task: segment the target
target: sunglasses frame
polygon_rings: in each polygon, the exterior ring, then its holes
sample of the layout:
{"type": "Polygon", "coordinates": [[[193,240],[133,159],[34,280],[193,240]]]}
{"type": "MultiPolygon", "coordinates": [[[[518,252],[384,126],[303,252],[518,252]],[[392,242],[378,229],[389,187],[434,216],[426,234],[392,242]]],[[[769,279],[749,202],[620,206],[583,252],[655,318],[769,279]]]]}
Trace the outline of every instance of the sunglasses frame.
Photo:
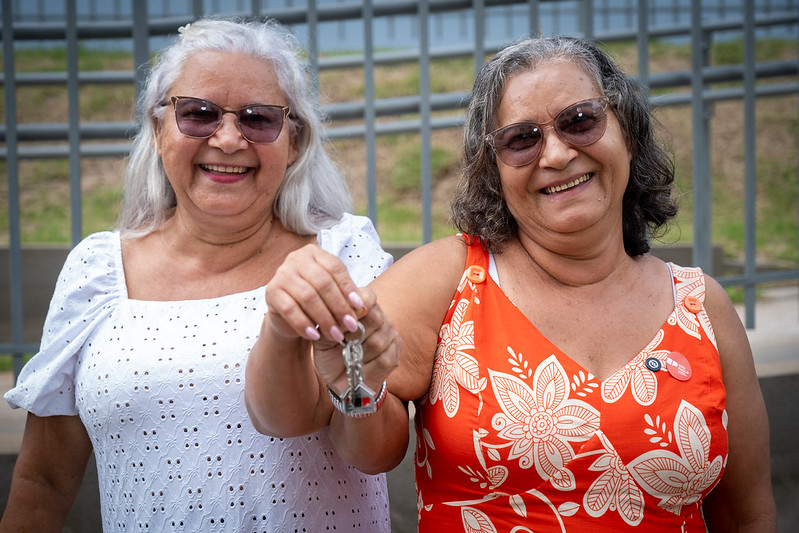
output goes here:
{"type": "Polygon", "coordinates": [[[290,116],[291,110],[290,106],[283,106],[268,104],[257,104],[244,106],[236,110],[228,110],[210,101],[205,99],[187,96],[173,96],[169,98],[173,105],[175,118],[178,129],[182,134],[188,137],[198,139],[205,139],[214,135],[218,130],[222,123],[225,114],[233,114],[235,117],[235,124],[242,137],[250,143],[255,144],[269,144],[276,141],[280,134],[287,120],[290,116]],[[204,103],[213,106],[221,111],[216,122],[216,126],[212,132],[205,136],[192,135],[184,132],[181,126],[177,111],[179,100],[190,100],[204,103]],[[265,107],[279,109],[282,111],[282,119],[278,130],[274,139],[267,141],[257,141],[249,138],[242,128],[240,121],[241,114],[244,110],[257,107],[265,107]]]}
{"type": "Polygon", "coordinates": [[[507,125],[497,129],[485,136],[485,142],[491,147],[495,154],[496,158],[502,161],[509,166],[518,167],[524,166],[533,162],[540,156],[546,128],[552,126],[559,138],[571,146],[588,146],[597,142],[603,137],[607,127],[607,118],[606,111],[610,103],[609,99],[604,96],[577,101],[565,107],[560,111],[551,119],[544,123],[539,123],[532,121],[523,121],[507,125]],[[563,113],[580,105],[589,102],[594,103],[598,103],[604,118],[602,128],[602,132],[596,139],[586,143],[575,143],[565,138],[557,125],[557,122],[563,113]],[[517,127],[522,125],[534,125],[541,133],[541,138],[536,146],[538,147],[534,156],[525,162],[513,164],[504,160],[500,153],[501,149],[507,146],[497,147],[494,143],[496,136],[507,129],[517,127]]]}

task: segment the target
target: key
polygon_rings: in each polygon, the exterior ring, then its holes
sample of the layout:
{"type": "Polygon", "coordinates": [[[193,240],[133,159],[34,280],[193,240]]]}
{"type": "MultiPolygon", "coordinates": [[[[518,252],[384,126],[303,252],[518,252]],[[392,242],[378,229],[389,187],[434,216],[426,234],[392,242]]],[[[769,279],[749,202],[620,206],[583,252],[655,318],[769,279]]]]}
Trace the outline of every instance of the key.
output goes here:
{"type": "Polygon", "coordinates": [[[365,384],[363,374],[363,353],[362,342],[364,335],[364,327],[359,322],[360,337],[343,343],[343,355],[347,369],[348,387],[343,396],[345,412],[351,415],[362,415],[375,413],[375,393],[365,384]]]}

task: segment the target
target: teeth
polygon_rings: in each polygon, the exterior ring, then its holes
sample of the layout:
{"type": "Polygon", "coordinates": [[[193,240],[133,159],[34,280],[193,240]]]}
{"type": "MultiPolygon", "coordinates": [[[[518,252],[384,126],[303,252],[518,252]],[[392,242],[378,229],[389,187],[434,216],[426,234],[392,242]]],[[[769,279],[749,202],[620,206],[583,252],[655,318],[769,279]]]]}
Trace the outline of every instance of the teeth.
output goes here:
{"type": "Polygon", "coordinates": [[[203,168],[209,171],[215,172],[228,173],[234,173],[238,174],[247,172],[248,168],[240,166],[233,166],[211,165],[202,165],[203,168]]]}
{"type": "Polygon", "coordinates": [[[563,191],[578,185],[587,181],[591,178],[591,174],[586,174],[568,183],[561,185],[548,187],[544,189],[544,194],[550,194],[563,191]]]}

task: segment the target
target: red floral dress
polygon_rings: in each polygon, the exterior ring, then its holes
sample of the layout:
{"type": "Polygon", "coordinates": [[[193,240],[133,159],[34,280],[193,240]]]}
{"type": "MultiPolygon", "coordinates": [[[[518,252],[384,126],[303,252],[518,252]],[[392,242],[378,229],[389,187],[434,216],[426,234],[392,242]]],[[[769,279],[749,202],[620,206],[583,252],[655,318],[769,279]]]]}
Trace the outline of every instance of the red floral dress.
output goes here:
{"type": "Polygon", "coordinates": [[[419,533],[466,532],[537,533],[559,531],[705,531],[701,502],[721,478],[727,458],[726,396],[713,329],[703,306],[705,287],[701,270],[671,265],[676,307],[650,343],[624,367],[604,381],[598,380],[547,340],[510,301],[488,273],[489,257],[478,242],[470,243],[465,271],[440,332],[429,394],[416,404],[416,474],[419,533]]]}

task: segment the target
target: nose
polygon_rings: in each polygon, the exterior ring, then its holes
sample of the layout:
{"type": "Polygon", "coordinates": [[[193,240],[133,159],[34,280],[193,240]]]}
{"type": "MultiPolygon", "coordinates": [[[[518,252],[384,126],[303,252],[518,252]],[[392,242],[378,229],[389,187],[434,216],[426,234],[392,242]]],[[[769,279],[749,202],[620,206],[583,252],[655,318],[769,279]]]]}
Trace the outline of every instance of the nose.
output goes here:
{"type": "Polygon", "coordinates": [[[222,116],[222,121],[214,133],[209,139],[209,145],[216,147],[226,153],[230,153],[246,148],[249,143],[242,134],[236,122],[236,114],[227,110],[222,116]]]}
{"type": "Polygon", "coordinates": [[[541,150],[538,161],[538,165],[542,168],[550,167],[562,169],[576,156],[576,152],[575,148],[561,138],[554,126],[550,124],[544,127],[542,133],[542,143],[541,150]]]}

